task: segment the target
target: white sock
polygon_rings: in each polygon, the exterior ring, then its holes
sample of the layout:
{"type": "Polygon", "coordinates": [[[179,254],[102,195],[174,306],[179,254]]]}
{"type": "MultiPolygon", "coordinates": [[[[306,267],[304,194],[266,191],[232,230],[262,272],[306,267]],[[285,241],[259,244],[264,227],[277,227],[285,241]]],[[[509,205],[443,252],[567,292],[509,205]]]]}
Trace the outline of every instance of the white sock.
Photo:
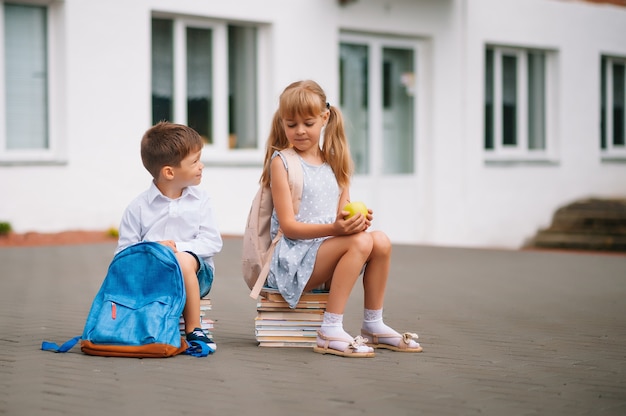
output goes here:
{"type": "MultiPolygon", "coordinates": [[[[381,309],[376,310],[364,309],[364,317],[362,329],[372,334],[393,335],[390,337],[378,337],[378,343],[393,345],[397,347],[402,340],[402,335],[384,323],[383,318],[383,310],[381,309]]],[[[413,340],[411,340],[408,346],[410,348],[418,348],[420,344],[413,340]]],[[[371,343],[373,340],[369,340],[371,343]]]]}
{"type": "MultiPolygon", "coordinates": [[[[346,350],[353,340],[353,337],[343,329],[343,314],[337,314],[326,312],[324,312],[322,324],[320,328],[321,333],[328,337],[338,338],[346,341],[329,341],[329,348],[336,350],[342,351],[346,350]]],[[[354,352],[370,352],[374,350],[366,346],[361,346],[354,352]]],[[[325,346],[325,340],[317,336],[317,345],[321,347],[325,346]]]]}

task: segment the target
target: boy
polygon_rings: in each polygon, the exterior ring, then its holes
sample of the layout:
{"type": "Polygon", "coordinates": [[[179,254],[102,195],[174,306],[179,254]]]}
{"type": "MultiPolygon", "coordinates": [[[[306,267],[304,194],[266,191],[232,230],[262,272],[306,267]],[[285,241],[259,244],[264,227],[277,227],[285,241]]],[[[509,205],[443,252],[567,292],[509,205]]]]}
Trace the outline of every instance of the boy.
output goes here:
{"type": "Polygon", "coordinates": [[[205,342],[215,350],[215,344],[200,327],[200,298],[208,294],[212,285],[214,274],[213,256],[222,250],[222,240],[214,219],[210,198],[207,193],[198,187],[201,181],[204,166],[200,160],[203,144],[202,139],[196,131],[187,126],[165,122],[161,122],[148,129],[141,140],[141,157],[144,166],[153,177],[150,187],[131,202],[124,212],[119,229],[119,238],[116,254],[129,246],[144,241],[158,242],[173,250],[181,268],[186,292],[186,302],[183,313],[187,341],[199,340],[205,342]]]}

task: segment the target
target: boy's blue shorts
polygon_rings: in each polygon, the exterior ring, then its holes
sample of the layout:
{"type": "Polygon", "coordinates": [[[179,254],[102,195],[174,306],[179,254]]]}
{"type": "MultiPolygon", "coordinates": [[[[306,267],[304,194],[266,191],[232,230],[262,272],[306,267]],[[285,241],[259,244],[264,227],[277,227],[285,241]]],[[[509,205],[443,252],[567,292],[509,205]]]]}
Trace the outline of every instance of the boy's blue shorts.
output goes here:
{"type": "Polygon", "coordinates": [[[199,284],[200,294],[200,298],[204,297],[209,293],[213,283],[214,275],[213,269],[202,259],[198,257],[195,253],[188,251],[196,260],[199,266],[197,273],[197,276],[199,284]]]}

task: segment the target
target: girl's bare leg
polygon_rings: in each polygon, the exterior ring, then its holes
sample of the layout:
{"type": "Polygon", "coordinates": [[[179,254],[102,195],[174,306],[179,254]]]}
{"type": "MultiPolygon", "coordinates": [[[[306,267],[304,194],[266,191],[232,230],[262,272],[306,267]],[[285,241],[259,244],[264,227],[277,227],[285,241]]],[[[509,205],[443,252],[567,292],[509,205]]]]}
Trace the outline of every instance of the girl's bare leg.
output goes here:
{"type": "MultiPolygon", "coordinates": [[[[391,250],[391,243],[388,237],[383,232],[372,232],[373,245],[373,249],[367,261],[367,266],[363,277],[364,293],[364,320],[362,328],[362,334],[367,338],[371,338],[373,334],[384,334],[390,336],[384,337],[375,337],[375,339],[369,339],[370,342],[376,342],[378,347],[387,348],[386,346],[396,347],[405,342],[400,334],[392,328],[385,324],[382,316],[385,292],[390,268],[391,250]]],[[[421,346],[413,339],[406,341],[407,349],[416,352],[421,351],[421,346]]]]}
{"type": "Polygon", "coordinates": [[[390,267],[391,252],[392,248],[391,243],[387,235],[382,232],[376,231],[370,233],[373,241],[373,248],[367,262],[367,266],[363,276],[364,294],[364,308],[376,310],[383,308],[384,299],[390,267]]]}
{"type": "Polygon", "coordinates": [[[359,233],[348,236],[336,237],[328,239],[321,245],[317,255],[315,267],[305,290],[310,290],[329,280],[332,280],[326,309],[317,339],[317,346],[314,351],[326,353],[330,350],[337,354],[343,354],[352,344],[354,353],[373,356],[373,349],[365,345],[354,346],[352,342],[353,337],[343,329],[343,314],[347,300],[362,269],[363,265],[372,251],[373,241],[368,233],[359,233]]]}
{"type": "Polygon", "coordinates": [[[347,300],[366,261],[372,251],[373,241],[369,233],[358,233],[349,236],[333,237],[324,241],[318,250],[315,266],[305,290],[310,290],[322,284],[332,278],[326,312],[338,314],[343,314],[347,300]]]}

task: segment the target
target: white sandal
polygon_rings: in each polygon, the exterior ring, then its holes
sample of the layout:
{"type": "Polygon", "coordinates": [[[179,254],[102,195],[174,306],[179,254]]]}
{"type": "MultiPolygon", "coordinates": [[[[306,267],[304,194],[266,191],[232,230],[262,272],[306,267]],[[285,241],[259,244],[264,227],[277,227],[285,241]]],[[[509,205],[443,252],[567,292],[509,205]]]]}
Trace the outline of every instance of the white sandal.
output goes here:
{"type": "Polygon", "coordinates": [[[374,351],[359,351],[366,347],[367,339],[360,336],[358,336],[351,341],[348,341],[344,338],[329,337],[325,335],[318,330],[317,333],[318,338],[324,340],[324,347],[314,346],[312,351],[323,354],[331,354],[339,356],[354,358],[370,358],[375,356],[374,351]],[[336,341],[346,343],[348,343],[347,348],[343,351],[335,349],[329,347],[331,341],[336,341]]]}
{"type": "Polygon", "coordinates": [[[418,334],[406,332],[401,335],[393,333],[394,334],[387,334],[371,333],[368,331],[362,329],[361,332],[362,336],[370,339],[373,341],[366,344],[376,349],[377,348],[387,349],[400,352],[410,352],[417,353],[423,351],[422,347],[417,342],[417,347],[409,347],[412,340],[418,340],[418,334]],[[379,338],[401,338],[400,343],[396,346],[392,344],[384,343],[379,343],[379,338]]]}

